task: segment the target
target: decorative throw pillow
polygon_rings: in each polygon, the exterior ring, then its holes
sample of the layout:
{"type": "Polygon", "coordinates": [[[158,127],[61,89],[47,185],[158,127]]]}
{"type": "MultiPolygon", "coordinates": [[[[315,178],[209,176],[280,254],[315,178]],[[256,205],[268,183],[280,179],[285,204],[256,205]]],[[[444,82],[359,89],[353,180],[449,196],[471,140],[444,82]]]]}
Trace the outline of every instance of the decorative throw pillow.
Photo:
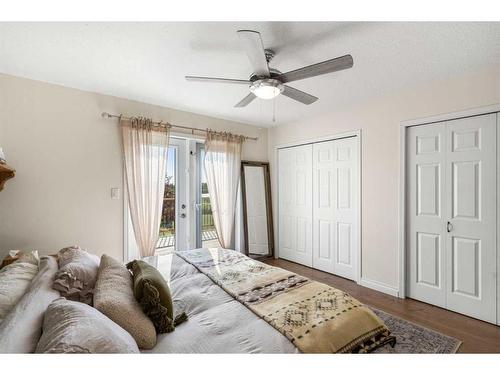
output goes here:
{"type": "Polygon", "coordinates": [[[94,307],[123,328],[130,333],[137,343],[138,347],[142,349],[152,349],[156,344],[156,333],[155,328],[152,322],[144,313],[134,296],[132,275],[127,269],[124,264],[107,255],[102,255],[94,291],[94,307]]]}
{"type": "Polygon", "coordinates": [[[26,292],[15,306],[8,314],[0,325],[0,353],[33,353],[41,334],[43,318],[46,309],[49,304],[60,296],[59,292],[51,288],[55,275],[58,269],[57,261],[55,257],[47,256],[40,259],[39,271],[33,279],[26,292]]]}
{"type": "Polygon", "coordinates": [[[157,333],[165,333],[173,331],[176,325],[180,324],[187,319],[187,315],[183,312],[174,318],[173,305],[170,290],[167,283],[158,270],[144,261],[135,260],[127,264],[127,268],[131,270],[133,275],[134,295],[145,313],[152,321],[156,329],[157,333]]]}
{"type": "Polygon", "coordinates": [[[26,254],[21,254],[14,262],[7,265],[0,270],[0,323],[19,301],[25,293],[29,286],[32,280],[38,272],[39,268],[38,263],[38,253],[36,251],[26,254]]]}
{"type": "Polygon", "coordinates": [[[43,333],[36,347],[36,353],[138,353],[139,350],[135,341],[129,333],[97,310],[83,303],[67,300],[63,298],[58,298],[47,307],[43,323],[43,333]]]}
{"type": "Polygon", "coordinates": [[[93,292],[100,260],[99,257],[89,253],[85,250],[78,247],[74,246],[65,248],[59,251],[58,255],[59,269],[53,284],[53,288],[59,291],[63,297],[92,305],[92,300],[93,292]]]}

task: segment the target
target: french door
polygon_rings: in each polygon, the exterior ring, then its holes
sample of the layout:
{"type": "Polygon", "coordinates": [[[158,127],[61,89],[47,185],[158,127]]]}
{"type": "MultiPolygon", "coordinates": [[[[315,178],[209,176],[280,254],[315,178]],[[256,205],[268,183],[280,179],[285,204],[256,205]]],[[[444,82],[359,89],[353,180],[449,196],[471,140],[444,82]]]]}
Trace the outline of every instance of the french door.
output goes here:
{"type": "Polygon", "coordinates": [[[188,227],[187,213],[188,215],[187,205],[186,186],[189,180],[188,179],[186,168],[186,139],[171,138],[169,144],[168,156],[165,180],[165,189],[160,227],[159,239],[157,245],[157,252],[158,254],[174,251],[184,250],[188,248],[187,240],[188,227]]]}
{"type": "Polygon", "coordinates": [[[205,149],[204,144],[198,143],[196,146],[197,164],[196,183],[196,198],[195,202],[196,216],[196,248],[206,247],[207,248],[211,248],[220,247],[220,245],[212,213],[212,208],[210,198],[208,191],[207,182],[203,163],[205,155],[205,149]]]}
{"type": "Polygon", "coordinates": [[[408,268],[408,291],[410,297],[494,323],[496,319],[496,211],[497,199],[496,192],[497,180],[496,151],[496,113],[408,128],[407,137],[407,159],[408,177],[407,186],[409,263],[408,268]]]}

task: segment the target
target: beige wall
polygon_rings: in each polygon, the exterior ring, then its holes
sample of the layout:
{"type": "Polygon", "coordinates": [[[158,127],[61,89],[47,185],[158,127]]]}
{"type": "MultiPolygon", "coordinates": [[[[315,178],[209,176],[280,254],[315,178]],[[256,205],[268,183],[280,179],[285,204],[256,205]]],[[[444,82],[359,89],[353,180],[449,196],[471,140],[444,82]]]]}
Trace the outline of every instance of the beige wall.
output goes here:
{"type": "Polygon", "coordinates": [[[404,120],[451,112],[491,104],[500,103],[500,65],[480,72],[445,81],[441,81],[376,99],[347,108],[334,109],[328,115],[289,125],[272,128],[269,133],[269,153],[273,177],[275,172],[274,159],[274,149],[277,145],[331,135],[357,129],[362,129],[362,278],[398,288],[398,236],[400,149],[400,122],[404,120]]]}
{"type": "Polygon", "coordinates": [[[232,122],[103,95],[76,90],[50,84],[0,74],[0,145],[5,151],[8,161],[17,171],[16,177],[8,182],[0,195],[0,257],[10,249],[37,249],[45,253],[53,252],[65,246],[76,244],[94,250],[97,254],[106,253],[121,259],[123,243],[123,200],[111,200],[110,192],[111,187],[119,187],[123,193],[122,161],[120,135],[116,120],[102,119],[99,114],[104,111],[129,115],[142,115],[179,124],[204,128],[223,129],[246,135],[259,137],[258,142],[250,141],[243,146],[243,158],[251,160],[267,160],[267,130],[232,122]]]}

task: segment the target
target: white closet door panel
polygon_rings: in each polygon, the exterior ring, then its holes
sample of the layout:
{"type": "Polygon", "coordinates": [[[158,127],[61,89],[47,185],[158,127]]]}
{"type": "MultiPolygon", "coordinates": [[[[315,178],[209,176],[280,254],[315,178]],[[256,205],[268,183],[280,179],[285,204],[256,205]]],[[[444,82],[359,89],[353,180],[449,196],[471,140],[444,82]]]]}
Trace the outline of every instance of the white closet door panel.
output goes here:
{"type": "Polygon", "coordinates": [[[355,280],[356,274],[358,245],[358,209],[357,205],[358,161],[357,138],[353,137],[331,141],[313,144],[313,167],[314,171],[313,186],[313,267],[328,272],[344,277],[355,280]]]}
{"type": "Polygon", "coordinates": [[[303,146],[293,147],[279,150],[279,253],[280,257],[312,267],[312,145],[305,145],[303,146]]]}
{"type": "Polygon", "coordinates": [[[444,123],[410,127],[407,133],[407,216],[407,245],[409,249],[408,276],[408,295],[413,298],[444,307],[446,306],[445,270],[444,250],[446,243],[446,232],[444,222],[444,213],[445,192],[443,186],[445,179],[445,134],[446,128],[444,123]]]}
{"type": "Polygon", "coordinates": [[[450,121],[446,123],[447,140],[446,145],[447,152],[446,195],[448,201],[446,216],[450,224],[447,236],[447,308],[494,323],[496,322],[496,164],[496,114],[491,114],[450,121]]]}
{"type": "Polygon", "coordinates": [[[293,162],[293,153],[291,149],[283,149],[279,151],[279,201],[279,256],[286,258],[293,254],[296,244],[295,232],[294,228],[296,221],[294,214],[294,208],[292,204],[293,200],[293,190],[286,188],[292,184],[294,171],[293,162]]]}
{"type": "Polygon", "coordinates": [[[358,204],[359,200],[358,196],[359,174],[358,147],[358,141],[357,137],[350,137],[333,141],[333,186],[332,195],[333,199],[334,231],[334,264],[333,273],[340,276],[354,280],[356,279],[357,271],[357,258],[359,243],[359,230],[358,226],[359,220],[358,215],[359,209],[358,204]]]}
{"type": "Polygon", "coordinates": [[[335,163],[334,146],[334,141],[324,142],[313,144],[313,267],[330,273],[334,273],[335,236],[336,230],[334,198],[335,193],[334,184],[335,163]]]}

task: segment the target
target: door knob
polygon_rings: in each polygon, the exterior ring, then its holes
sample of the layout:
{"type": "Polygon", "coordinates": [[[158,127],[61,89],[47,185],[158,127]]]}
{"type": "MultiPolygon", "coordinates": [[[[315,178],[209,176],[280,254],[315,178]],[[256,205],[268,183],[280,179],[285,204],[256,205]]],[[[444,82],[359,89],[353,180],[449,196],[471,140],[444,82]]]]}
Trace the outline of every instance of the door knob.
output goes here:
{"type": "Polygon", "coordinates": [[[453,229],[453,225],[449,220],[447,223],[447,231],[448,233],[452,231],[453,229]]]}
{"type": "Polygon", "coordinates": [[[186,214],[185,213],[181,213],[179,216],[182,218],[185,218],[186,216],[186,214]]]}

